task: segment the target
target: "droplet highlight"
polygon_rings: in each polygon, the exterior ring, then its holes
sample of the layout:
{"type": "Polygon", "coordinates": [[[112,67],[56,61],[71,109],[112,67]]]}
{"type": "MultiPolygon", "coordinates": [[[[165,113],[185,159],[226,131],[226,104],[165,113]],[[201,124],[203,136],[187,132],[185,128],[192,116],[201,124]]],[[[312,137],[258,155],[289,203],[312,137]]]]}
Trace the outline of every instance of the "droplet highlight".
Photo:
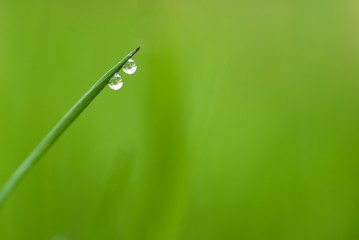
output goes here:
{"type": "Polygon", "coordinates": [[[117,73],[110,79],[108,86],[109,85],[110,88],[114,90],[119,90],[123,85],[122,77],[117,73]]]}
{"type": "Polygon", "coordinates": [[[123,71],[127,74],[132,74],[136,72],[137,68],[137,66],[135,62],[133,61],[135,60],[129,59],[125,65],[124,64],[123,71]]]}

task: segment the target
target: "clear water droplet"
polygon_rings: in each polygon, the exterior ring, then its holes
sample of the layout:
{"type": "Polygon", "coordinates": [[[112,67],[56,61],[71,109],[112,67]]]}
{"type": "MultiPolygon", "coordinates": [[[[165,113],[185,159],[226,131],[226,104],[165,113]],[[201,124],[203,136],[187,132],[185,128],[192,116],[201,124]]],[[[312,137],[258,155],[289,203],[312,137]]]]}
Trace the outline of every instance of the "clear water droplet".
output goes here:
{"type": "Polygon", "coordinates": [[[117,72],[110,80],[108,85],[109,85],[110,88],[114,90],[119,90],[123,85],[122,78],[117,72]]]}
{"type": "Polygon", "coordinates": [[[136,72],[137,68],[137,66],[135,62],[133,61],[135,60],[129,59],[125,65],[124,64],[123,71],[127,74],[132,74],[136,72]]]}

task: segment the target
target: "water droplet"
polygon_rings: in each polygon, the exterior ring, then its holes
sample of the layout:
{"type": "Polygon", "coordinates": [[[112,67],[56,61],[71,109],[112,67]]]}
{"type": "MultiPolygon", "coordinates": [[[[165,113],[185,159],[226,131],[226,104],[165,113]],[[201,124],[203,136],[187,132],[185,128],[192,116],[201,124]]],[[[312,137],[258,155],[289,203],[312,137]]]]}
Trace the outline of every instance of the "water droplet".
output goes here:
{"type": "Polygon", "coordinates": [[[123,71],[127,74],[132,74],[136,72],[137,68],[137,66],[135,62],[133,61],[135,60],[129,59],[125,65],[124,64],[123,71]]]}
{"type": "Polygon", "coordinates": [[[114,90],[119,90],[122,86],[123,84],[121,76],[117,73],[110,79],[108,86],[109,85],[110,88],[114,90]]]}

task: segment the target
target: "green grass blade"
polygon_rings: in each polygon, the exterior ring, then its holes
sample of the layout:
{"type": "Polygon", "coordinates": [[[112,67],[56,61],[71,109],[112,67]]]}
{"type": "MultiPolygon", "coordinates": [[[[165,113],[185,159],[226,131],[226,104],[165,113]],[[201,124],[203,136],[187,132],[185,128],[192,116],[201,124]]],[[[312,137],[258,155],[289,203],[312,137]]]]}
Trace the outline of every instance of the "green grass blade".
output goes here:
{"type": "Polygon", "coordinates": [[[101,77],[77,102],[60,120],[53,128],[40,142],[10,177],[4,185],[0,192],[0,209],[6,200],[14,189],[25,175],[45,153],[80,114],[88,105],[102,90],[106,86],[113,75],[120,70],[129,59],[138,51],[140,47],[138,47],[130,53],[101,77]]]}

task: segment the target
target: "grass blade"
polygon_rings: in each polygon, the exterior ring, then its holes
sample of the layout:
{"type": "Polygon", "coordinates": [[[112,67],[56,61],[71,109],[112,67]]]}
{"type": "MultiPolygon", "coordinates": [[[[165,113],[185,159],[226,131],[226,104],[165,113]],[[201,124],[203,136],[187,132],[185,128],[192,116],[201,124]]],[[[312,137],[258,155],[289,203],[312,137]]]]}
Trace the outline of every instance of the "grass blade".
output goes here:
{"type": "Polygon", "coordinates": [[[35,148],[21,164],[10,177],[6,182],[2,188],[0,192],[0,209],[6,200],[14,189],[25,175],[45,153],[80,114],[88,105],[102,90],[106,86],[113,75],[120,70],[124,65],[140,48],[140,46],[131,52],[118,63],[107,72],[87,91],[67,113],[63,116],[53,128],[40,142],[35,148]]]}

